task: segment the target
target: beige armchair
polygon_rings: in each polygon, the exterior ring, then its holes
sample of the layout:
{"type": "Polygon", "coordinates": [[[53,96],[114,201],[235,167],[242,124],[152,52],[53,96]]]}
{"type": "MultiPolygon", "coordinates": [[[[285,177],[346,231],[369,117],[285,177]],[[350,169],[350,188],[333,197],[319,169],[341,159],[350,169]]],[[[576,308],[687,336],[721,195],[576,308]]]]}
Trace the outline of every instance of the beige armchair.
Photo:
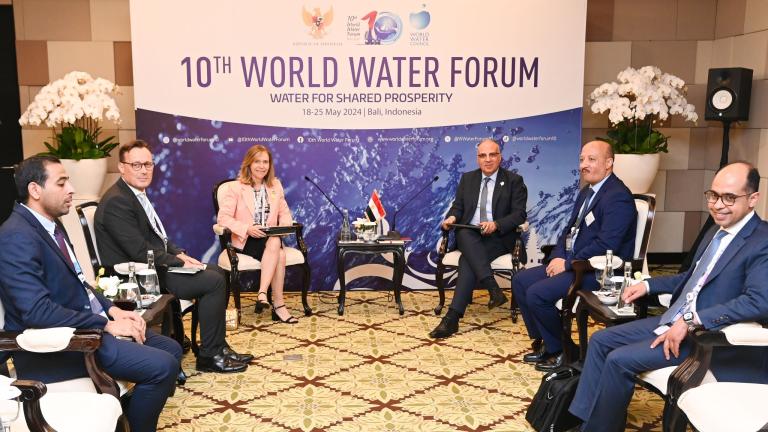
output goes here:
{"type": "MultiPolygon", "coordinates": [[[[11,425],[12,432],[27,431],[37,432],[64,431],[129,431],[128,423],[123,415],[119,397],[124,390],[96,362],[95,352],[100,345],[102,332],[98,330],[76,330],[67,347],[61,351],[78,351],[84,353],[86,368],[90,377],[65,381],[47,385],[37,381],[16,380],[12,385],[18,387],[22,393],[19,399],[23,407],[11,425]]],[[[25,351],[15,340],[19,333],[11,332],[0,332],[0,351],[6,359],[10,352],[25,351]]],[[[16,408],[14,401],[1,401],[0,406],[0,413],[14,412],[16,408]]]]}

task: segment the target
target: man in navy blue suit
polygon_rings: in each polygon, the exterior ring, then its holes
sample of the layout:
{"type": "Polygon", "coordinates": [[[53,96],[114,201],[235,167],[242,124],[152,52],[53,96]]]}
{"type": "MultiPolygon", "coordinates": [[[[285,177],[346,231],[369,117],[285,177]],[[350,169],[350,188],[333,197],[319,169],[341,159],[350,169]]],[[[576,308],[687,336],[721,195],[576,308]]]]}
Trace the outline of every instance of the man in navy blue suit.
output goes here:
{"type": "MultiPolygon", "coordinates": [[[[74,190],[63,167],[57,158],[49,156],[35,156],[21,162],[14,175],[19,200],[10,216],[0,228],[0,298],[5,309],[5,331],[22,331],[28,328],[72,327],[80,329],[104,329],[102,343],[96,354],[100,364],[112,377],[136,383],[126,414],[132,431],[153,431],[180,368],[181,348],[175,341],[146,329],[146,323],[138,314],[121,310],[87,284],[59,218],[69,212],[74,190]],[[129,337],[134,340],[118,340],[117,336],[129,337]]],[[[39,380],[47,383],[87,376],[82,353],[72,352],[38,354],[24,351],[13,355],[18,378],[39,380]]]]}
{"type": "MultiPolygon", "coordinates": [[[[625,260],[631,259],[633,254],[637,213],[632,194],[622,181],[612,173],[613,153],[611,146],[604,141],[592,141],[583,146],[580,157],[581,180],[587,184],[579,193],[566,229],[560,235],[548,265],[531,268],[517,274],[512,281],[513,291],[530,337],[534,339],[533,352],[524,355],[524,361],[536,364],[536,369],[542,371],[554,370],[563,364],[560,314],[556,306],[557,301],[565,296],[574,279],[570,262],[604,254],[608,250],[625,260]]],[[[584,276],[582,289],[593,290],[599,286],[593,273],[584,276]]]]}
{"type": "MultiPolygon", "coordinates": [[[[625,290],[624,298],[628,303],[646,294],[673,293],[672,306],[661,318],[657,316],[635,321],[596,332],[591,339],[582,375],[570,411],[585,422],[581,428],[586,431],[624,431],[626,411],[633,394],[635,375],[642,372],[680,364],[689,355],[690,347],[686,336],[691,329],[700,327],[711,330],[739,322],[758,321],[765,325],[768,320],[768,224],[755,214],[754,209],[759,199],[758,187],[760,179],[758,171],[749,163],[735,162],[722,168],[716,175],[709,190],[704,193],[711,214],[716,224],[704,239],[696,253],[695,264],[686,273],[654,278],[625,290]]],[[[768,383],[768,347],[740,347],[716,350],[712,357],[711,369],[718,381],[731,381],[768,383]]]]}

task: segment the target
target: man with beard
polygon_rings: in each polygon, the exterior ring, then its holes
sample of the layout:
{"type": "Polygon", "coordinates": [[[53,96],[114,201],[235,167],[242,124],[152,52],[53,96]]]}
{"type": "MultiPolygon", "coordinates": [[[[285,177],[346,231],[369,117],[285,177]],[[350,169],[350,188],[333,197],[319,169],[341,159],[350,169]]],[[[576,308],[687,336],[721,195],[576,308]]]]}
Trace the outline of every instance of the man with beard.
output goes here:
{"type": "MultiPolygon", "coordinates": [[[[14,173],[19,202],[15,204],[13,212],[0,229],[0,296],[5,311],[5,331],[22,331],[29,328],[71,327],[78,329],[103,329],[104,333],[96,357],[103,369],[113,377],[136,383],[126,415],[132,431],[150,432],[156,430],[157,420],[171,391],[180,368],[181,348],[174,340],[147,330],[145,321],[136,313],[121,310],[87,284],[68,238],[58,218],[69,212],[74,191],[64,167],[57,158],[50,156],[35,156],[21,162],[14,173]],[[121,340],[116,337],[126,337],[134,340],[121,340]]],[[[19,379],[32,379],[49,383],[87,376],[83,353],[75,352],[44,353],[19,352],[13,355],[15,368],[19,379]]]]}
{"type": "MultiPolygon", "coordinates": [[[[624,301],[631,302],[647,294],[673,293],[671,306],[661,317],[655,316],[598,331],[590,338],[587,356],[575,397],[569,411],[586,422],[581,427],[585,431],[621,431],[625,429],[626,411],[633,394],[635,375],[641,372],[679,365],[691,353],[688,332],[696,328],[714,330],[740,322],[758,321],[768,325],[768,224],[755,214],[754,209],[759,200],[760,174],[750,163],[734,162],[720,169],[713,180],[711,188],[703,194],[715,225],[704,238],[695,255],[696,264],[684,273],[653,278],[625,289],[624,301]]],[[[768,383],[768,347],[731,347],[714,350],[710,369],[718,381],[768,383]]]]}
{"type": "MultiPolygon", "coordinates": [[[[592,141],[583,146],[580,157],[581,180],[587,185],[579,192],[568,224],[560,236],[548,265],[531,268],[517,274],[512,280],[512,288],[530,337],[534,339],[532,352],[524,355],[524,361],[536,364],[536,370],[550,371],[562,366],[564,360],[561,336],[561,324],[560,313],[555,306],[558,300],[564,298],[575,277],[571,267],[572,261],[589,259],[594,256],[603,255],[609,250],[626,261],[633,256],[637,212],[631,192],[612,172],[614,154],[610,145],[602,141],[592,141]]],[[[593,273],[584,276],[582,289],[593,290],[599,286],[593,273]]]]}

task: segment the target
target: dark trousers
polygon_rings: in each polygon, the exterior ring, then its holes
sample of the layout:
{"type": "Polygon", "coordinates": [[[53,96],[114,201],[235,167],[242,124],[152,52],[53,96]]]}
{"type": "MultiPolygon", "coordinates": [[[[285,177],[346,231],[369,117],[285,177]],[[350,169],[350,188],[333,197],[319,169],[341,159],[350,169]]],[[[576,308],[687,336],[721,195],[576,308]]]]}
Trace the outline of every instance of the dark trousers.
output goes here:
{"type": "Polygon", "coordinates": [[[168,290],[178,298],[190,300],[197,299],[197,305],[200,325],[201,341],[200,356],[211,357],[219,354],[225,343],[225,312],[227,304],[225,278],[222,270],[217,265],[209,264],[206,270],[191,275],[170,273],[167,274],[168,290]]]}
{"type": "Polygon", "coordinates": [[[473,291],[478,282],[493,276],[490,263],[500,256],[509,252],[497,234],[482,236],[477,230],[463,229],[457,229],[456,234],[458,248],[462,254],[459,261],[457,284],[450,307],[462,316],[467,306],[472,300],[473,291]]]}
{"type": "MultiPolygon", "coordinates": [[[[546,267],[542,265],[528,269],[518,273],[513,277],[512,286],[514,295],[530,337],[534,339],[543,339],[547,353],[562,352],[561,327],[562,329],[560,312],[556,306],[557,301],[565,297],[574,278],[573,272],[567,270],[553,277],[546,276],[546,267]]],[[[593,290],[599,288],[593,273],[584,274],[582,289],[593,290]]]]}
{"type": "Polygon", "coordinates": [[[145,344],[139,344],[132,341],[120,340],[107,333],[103,334],[102,345],[97,352],[97,358],[104,369],[112,378],[134,382],[135,386],[125,414],[133,432],[155,432],[159,416],[172,389],[180,369],[180,361],[183,349],[174,340],[147,330],[145,344]]]}
{"type": "Polygon", "coordinates": [[[590,338],[587,356],[574,400],[569,408],[570,412],[585,421],[582,431],[624,431],[625,427],[627,409],[633,394],[635,376],[641,372],[679,365],[689,354],[690,346],[686,339],[681,344],[679,358],[670,355],[670,360],[665,359],[662,344],[651,350],[650,345],[657,336],[652,332],[659,325],[659,317],[651,317],[598,331],[590,338]]]}

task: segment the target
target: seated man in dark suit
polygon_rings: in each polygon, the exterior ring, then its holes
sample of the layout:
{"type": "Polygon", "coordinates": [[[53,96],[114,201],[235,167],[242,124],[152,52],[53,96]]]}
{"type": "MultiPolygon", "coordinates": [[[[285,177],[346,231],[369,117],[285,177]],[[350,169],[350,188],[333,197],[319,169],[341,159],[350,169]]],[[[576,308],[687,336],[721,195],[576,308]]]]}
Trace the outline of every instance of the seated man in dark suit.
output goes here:
{"type": "Polygon", "coordinates": [[[179,299],[197,299],[201,331],[201,348],[195,367],[200,371],[229,373],[244,371],[253,357],[248,354],[239,354],[230,348],[225,341],[225,325],[226,293],[225,280],[221,270],[215,265],[206,266],[190,256],[168,239],[163,225],[144,191],[152,182],[154,164],[149,146],[143,141],[137,140],[119,147],[121,177],[103,196],[95,214],[95,230],[99,252],[103,265],[110,266],[124,262],[145,262],[148,249],[153,249],[156,263],[162,265],[201,269],[197,274],[174,274],[169,272],[166,277],[167,289],[179,299]]]}
{"type": "MultiPolygon", "coordinates": [[[[626,411],[633,394],[635,375],[642,372],[680,364],[690,354],[690,345],[686,336],[691,329],[699,327],[714,330],[739,322],[760,321],[764,326],[768,323],[768,224],[755,214],[754,209],[759,199],[760,174],[750,163],[736,162],[723,167],[716,175],[709,190],[704,195],[716,226],[709,231],[696,252],[694,265],[685,273],[654,278],[625,290],[624,299],[630,302],[646,294],[673,293],[672,305],[661,317],[655,316],[598,331],[591,338],[584,367],[570,411],[585,422],[581,429],[586,431],[624,431],[626,411]]],[[[717,349],[713,353],[710,368],[718,381],[768,383],[768,347],[736,347],[717,349]]]]}
{"type": "MultiPolygon", "coordinates": [[[[608,249],[624,260],[631,259],[633,255],[637,212],[631,192],[618,177],[612,173],[613,153],[611,146],[604,141],[592,141],[583,146],[580,157],[581,178],[586,185],[579,193],[569,221],[566,228],[559,237],[549,265],[531,268],[517,274],[512,281],[513,291],[530,337],[534,339],[533,352],[524,356],[524,361],[536,363],[536,370],[549,371],[561,366],[563,362],[560,313],[556,307],[557,301],[565,296],[574,279],[570,262],[605,254],[608,249]]],[[[584,276],[582,289],[593,290],[599,286],[593,273],[584,276]]]]}
{"type": "MultiPolygon", "coordinates": [[[[58,218],[69,212],[74,190],[60,161],[53,156],[37,156],[21,161],[14,174],[19,201],[0,229],[0,297],[5,310],[5,331],[22,331],[29,328],[71,327],[79,329],[104,329],[102,340],[96,356],[102,368],[114,378],[137,383],[126,413],[132,431],[155,431],[160,414],[171,391],[180,368],[181,348],[175,341],[148,330],[144,321],[138,314],[121,310],[87,284],[68,238],[58,218]],[[133,341],[116,339],[116,336],[131,337],[133,341]]],[[[49,383],[87,376],[83,354],[78,352],[46,353],[19,352],[12,355],[19,379],[32,379],[49,383]]]]}
{"type": "Polygon", "coordinates": [[[429,335],[433,338],[446,338],[457,332],[459,319],[463,316],[467,306],[472,300],[473,288],[478,285],[488,290],[490,294],[489,309],[502,305],[508,300],[498,285],[491,270],[491,262],[500,256],[511,252],[519,235],[517,229],[526,219],[527,190],[521,176],[507,170],[500,168],[501,156],[500,146],[493,140],[485,139],[476,147],[479,169],[463,174],[459,183],[454,201],[446,219],[442,223],[442,229],[447,230],[452,223],[479,225],[479,230],[467,228],[457,228],[455,233],[459,249],[462,253],[459,263],[457,284],[451,304],[446,314],[439,324],[429,335]]]}

